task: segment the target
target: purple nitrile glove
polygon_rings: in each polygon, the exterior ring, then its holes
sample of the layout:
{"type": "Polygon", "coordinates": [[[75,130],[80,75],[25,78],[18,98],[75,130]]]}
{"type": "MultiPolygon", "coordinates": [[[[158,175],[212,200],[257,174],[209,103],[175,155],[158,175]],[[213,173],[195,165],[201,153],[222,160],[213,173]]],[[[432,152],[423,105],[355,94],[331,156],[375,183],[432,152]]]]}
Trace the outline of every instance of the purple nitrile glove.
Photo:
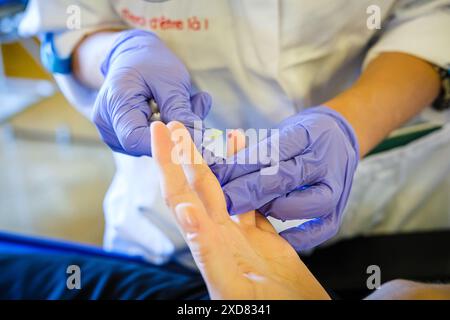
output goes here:
{"type": "Polygon", "coordinates": [[[359,149],[356,137],[351,126],[339,113],[325,106],[321,106],[308,109],[284,120],[278,127],[278,144],[271,140],[274,134],[255,145],[242,150],[225,164],[212,164],[211,168],[221,183],[230,213],[236,214],[258,209],[262,214],[282,220],[312,219],[296,227],[290,228],[280,233],[296,250],[303,251],[318,245],[335,235],[339,228],[343,211],[348,199],[359,157],[359,149]],[[262,148],[263,143],[273,152],[278,152],[278,163],[259,162],[248,165],[248,159],[255,158],[262,148]]]}
{"type": "Polygon", "coordinates": [[[101,70],[105,77],[105,81],[100,90],[94,106],[92,118],[104,142],[114,151],[134,156],[150,155],[150,120],[152,113],[148,102],[153,99],[159,107],[161,120],[166,123],[175,120],[182,122],[193,135],[194,121],[202,121],[209,112],[211,105],[211,98],[207,93],[201,92],[193,95],[189,73],[183,64],[165,45],[155,34],[141,30],[129,30],[123,32],[117,39],[102,65],[101,70]]]}

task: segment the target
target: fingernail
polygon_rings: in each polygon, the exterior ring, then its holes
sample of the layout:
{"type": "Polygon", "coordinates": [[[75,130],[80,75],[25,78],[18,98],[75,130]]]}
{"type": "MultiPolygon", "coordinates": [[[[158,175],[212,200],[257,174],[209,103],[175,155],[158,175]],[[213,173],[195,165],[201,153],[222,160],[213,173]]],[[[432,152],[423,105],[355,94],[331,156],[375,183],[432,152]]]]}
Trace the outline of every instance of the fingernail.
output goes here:
{"type": "Polygon", "coordinates": [[[192,212],[192,206],[188,204],[184,203],[177,205],[175,209],[177,218],[180,224],[184,227],[186,227],[190,229],[198,227],[197,226],[197,221],[194,216],[192,212]]]}

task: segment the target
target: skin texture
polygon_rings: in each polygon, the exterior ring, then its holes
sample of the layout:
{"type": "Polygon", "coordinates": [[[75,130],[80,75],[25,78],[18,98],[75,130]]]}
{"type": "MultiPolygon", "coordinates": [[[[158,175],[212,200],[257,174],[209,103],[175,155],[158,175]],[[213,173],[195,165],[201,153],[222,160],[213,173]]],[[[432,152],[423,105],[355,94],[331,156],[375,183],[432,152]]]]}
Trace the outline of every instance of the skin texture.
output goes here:
{"type": "Polygon", "coordinates": [[[192,142],[187,130],[179,122],[171,122],[166,126],[160,122],[153,122],[151,128],[152,144],[152,153],[160,169],[162,194],[168,206],[175,215],[179,227],[206,282],[211,298],[216,299],[330,299],[326,292],[302,262],[296,252],[284,239],[279,236],[265,217],[253,211],[240,216],[238,220],[233,220],[228,214],[222,190],[216,178],[201,158],[192,142]],[[173,137],[179,137],[174,144],[173,137]]]}

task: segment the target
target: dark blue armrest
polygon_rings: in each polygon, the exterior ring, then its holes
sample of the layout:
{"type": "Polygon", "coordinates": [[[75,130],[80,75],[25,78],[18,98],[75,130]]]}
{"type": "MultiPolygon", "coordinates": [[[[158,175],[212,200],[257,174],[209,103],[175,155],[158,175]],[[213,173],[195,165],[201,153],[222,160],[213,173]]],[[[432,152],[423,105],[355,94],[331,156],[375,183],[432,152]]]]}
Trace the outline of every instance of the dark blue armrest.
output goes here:
{"type": "Polygon", "coordinates": [[[91,245],[80,244],[73,242],[59,240],[55,240],[41,237],[33,237],[21,235],[13,233],[0,231],[0,253],[17,254],[37,253],[54,254],[80,254],[86,256],[102,257],[107,258],[116,259],[134,262],[146,263],[140,256],[131,256],[123,254],[110,252],[103,250],[102,248],[91,245]]]}

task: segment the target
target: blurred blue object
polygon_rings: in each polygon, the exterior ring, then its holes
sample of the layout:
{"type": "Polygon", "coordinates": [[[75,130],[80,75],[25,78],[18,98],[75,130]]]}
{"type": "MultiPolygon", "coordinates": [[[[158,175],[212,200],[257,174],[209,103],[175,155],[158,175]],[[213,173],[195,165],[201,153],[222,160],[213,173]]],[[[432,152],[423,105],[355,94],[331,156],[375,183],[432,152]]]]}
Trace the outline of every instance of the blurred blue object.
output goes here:
{"type": "Polygon", "coordinates": [[[205,285],[199,273],[188,269],[175,262],[170,262],[162,266],[152,265],[139,258],[120,254],[107,252],[97,247],[61,241],[17,235],[0,231],[0,300],[9,299],[28,299],[46,300],[65,299],[69,300],[78,299],[134,300],[139,299],[204,299],[208,297],[205,285]],[[78,266],[82,273],[80,278],[81,290],[70,289],[67,285],[68,275],[67,268],[74,265],[78,266]]]}
{"type": "Polygon", "coordinates": [[[22,18],[28,1],[26,0],[0,0],[0,42],[7,42],[16,40],[18,37],[18,27],[22,18]]]}
{"type": "Polygon", "coordinates": [[[106,251],[99,247],[91,245],[86,245],[70,242],[69,241],[55,240],[39,237],[32,237],[20,235],[14,233],[4,232],[0,231],[0,254],[19,254],[17,255],[33,253],[58,254],[80,254],[85,256],[100,257],[104,257],[116,259],[124,261],[140,262],[145,263],[143,259],[137,256],[132,256],[116,253],[106,251]]]}
{"type": "Polygon", "coordinates": [[[14,5],[19,4],[26,5],[28,1],[29,0],[0,0],[0,6],[5,5],[14,5]]]}
{"type": "MultiPolygon", "coordinates": [[[[1,47],[0,50],[0,124],[13,116],[26,109],[26,108],[55,93],[55,86],[50,81],[8,77],[5,75],[1,47]]],[[[22,44],[35,59],[33,52],[39,52],[38,46],[33,39],[21,39],[18,33],[18,29],[28,2],[27,0],[0,0],[0,44],[18,41],[22,44]]]]}

